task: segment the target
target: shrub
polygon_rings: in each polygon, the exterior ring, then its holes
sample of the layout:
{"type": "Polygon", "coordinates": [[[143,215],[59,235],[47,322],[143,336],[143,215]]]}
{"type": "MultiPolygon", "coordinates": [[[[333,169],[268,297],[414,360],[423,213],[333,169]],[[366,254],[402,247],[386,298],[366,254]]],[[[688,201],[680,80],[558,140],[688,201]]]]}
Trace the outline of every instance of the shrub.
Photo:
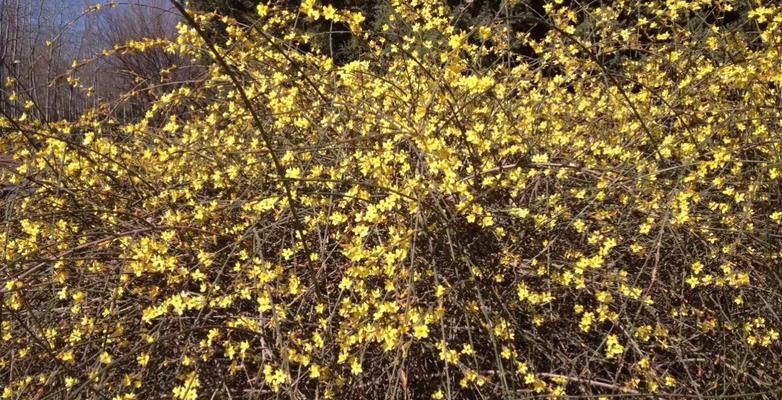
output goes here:
{"type": "Polygon", "coordinates": [[[177,88],[152,103],[141,120],[119,123],[103,108],[72,122],[49,123],[4,119],[0,147],[15,160],[3,170],[4,194],[1,380],[4,398],[502,398],[633,395],[666,398],[721,396],[777,396],[782,376],[780,360],[782,152],[780,124],[782,9],[769,1],[740,6],[731,1],[626,1],[588,5],[559,1],[547,3],[536,17],[544,32],[538,39],[510,28],[514,16],[534,12],[529,2],[509,0],[493,18],[456,29],[461,9],[432,0],[391,1],[387,25],[365,31],[363,14],[307,0],[296,10],[262,4],[257,10],[261,22],[248,29],[224,17],[228,39],[220,45],[205,42],[201,27],[214,16],[189,12],[176,41],[132,42],[132,49],[155,47],[192,59],[212,60],[199,83],[177,88]],[[302,19],[343,22],[368,51],[340,67],[320,47],[299,51],[312,38],[296,24],[302,19]]]}

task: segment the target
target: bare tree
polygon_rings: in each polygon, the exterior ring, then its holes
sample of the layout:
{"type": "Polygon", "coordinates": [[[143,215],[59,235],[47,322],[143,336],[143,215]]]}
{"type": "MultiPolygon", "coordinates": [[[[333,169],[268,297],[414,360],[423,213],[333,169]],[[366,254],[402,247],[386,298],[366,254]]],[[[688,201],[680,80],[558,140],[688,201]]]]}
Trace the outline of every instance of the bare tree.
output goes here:
{"type": "MultiPolygon", "coordinates": [[[[97,76],[101,76],[101,81],[96,83],[95,90],[99,98],[111,101],[117,100],[122,94],[133,93],[135,95],[120,105],[120,110],[125,114],[135,114],[143,110],[146,104],[158,97],[164,92],[178,86],[192,76],[188,69],[189,60],[167,52],[160,48],[153,47],[142,52],[134,51],[117,51],[110,56],[102,59],[97,76]]],[[[133,41],[158,38],[171,39],[176,38],[179,16],[165,0],[136,0],[97,15],[91,28],[102,47],[115,49],[133,41]]]]}
{"type": "Polygon", "coordinates": [[[188,77],[180,68],[186,61],[159,48],[152,48],[142,52],[115,51],[100,57],[101,51],[120,48],[129,42],[154,38],[174,38],[179,17],[164,0],[139,0],[97,10],[84,1],[40,0],[0,0],[0,85],[0,110],[9,117],[18,118],[24,111],[32,118],[44,120],[73,119],[89,108],[102,103],[116,103],[125,93],[136,93],[116,109],[127,117],[137,113],[150,101],[188,77]],[[72,60],[79,60],[78,67],[72,70],[72,60]]]}
{"type": "Polygon", "coordinates": [[[55,78],[62,74],[68,67],[66,59],[72,45],[68,37],[60,34],[65,29],[69,26],[77,10],[71,3],[46,0],[23,1],[19,0],[0,0],[0,79],[3,83],[3,89],[0,93],[0,106],[5,114],[16,116],[25,111],[35,117],[45,120],[50,120],[68,117],[68,112],[62,105],[67,88],[64,81],[55,78]],[[24,110],[20,105],[32,104],[29,110],[24,110]]]}

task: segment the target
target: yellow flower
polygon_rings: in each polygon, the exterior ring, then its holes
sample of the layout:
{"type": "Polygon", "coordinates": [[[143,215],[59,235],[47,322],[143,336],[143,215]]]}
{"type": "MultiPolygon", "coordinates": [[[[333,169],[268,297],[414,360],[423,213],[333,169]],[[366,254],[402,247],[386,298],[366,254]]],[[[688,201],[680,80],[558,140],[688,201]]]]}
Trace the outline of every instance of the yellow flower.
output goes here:
{"type": "Polygon", "coordinates": [[[441,284],[438,284],[435,291],[435,295],[438,299],[439,298],[443,297],[446,292],[446,288],[441,284]]]}
{"type": "Polygon", "coordinates": [[[196,400],[198,396],[197,390],[200,386],[200,381],[198,376],[196,372],[190,372],[182,385],[174,387],[172,391],[174,399],[183,400],[196,400]]]}
{"type": "Polygon", "coordinates": [[[64,362],[70,363],[74,362],[74,356],[73,351],[69,350],[62,353],[61,353],[59,358],[64,362]]]}
{"type": "Polygon", "coordinates": [[[109,353],[104,351],[104,352],[101,353],[99,357],[100,362],[104,364],[109,364],[112,362],[112,358],[110,354],[109,353]]]}
{"type": "Polygon", "coordinates": [[[624,347],[619,341],[618,337],[615,335],[608,335],[606,339],[605,349],[606,357],[610,359],[614,358],[618,355],[622,354],[624,351],[624,347]]]}
{"type": "Polygon", "coordinates": [[[137,357],[137,361],[140,366],[144,367],[148,364],[149,360],[149,354],[145,353],[143,353],[138,356],[137,357]]]}
{"type": "Polygon", "coordinates": [[[318,365],[314,364],[310,367],[309,377],[315,379],[319,378],[321,375],[320,368],[318,365]]]}
{"type": "Polygon", "coordinates": [[[329,20],[335,20],[336,14],[336,10],[333,6],[329,5],[327,5],[322,8],[324,19],[329,20]]]}
{"type": "Polygon", "coordinates": [[[363,369],[361,363],[358,359],[354,357],[351,362],[351,373],[354,375],[360,375],[363,371],[363,369]]]}
{"type": "Polygon", "coordinates": [[[429,335],[429,329],[427,325],[423,324],[419,325],[414,326],[414,336],[415,338],[420,339],[427,338],[429,335]]]}

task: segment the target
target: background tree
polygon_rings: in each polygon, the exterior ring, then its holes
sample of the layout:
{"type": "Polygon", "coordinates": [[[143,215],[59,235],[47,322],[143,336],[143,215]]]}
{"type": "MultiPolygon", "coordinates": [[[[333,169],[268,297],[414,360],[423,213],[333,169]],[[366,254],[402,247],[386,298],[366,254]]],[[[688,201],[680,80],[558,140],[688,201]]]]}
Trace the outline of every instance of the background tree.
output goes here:
{"type": "Polygon", "coordinates": [[[170,10],[170,3],[163,0],[133,0],[115,5],[109,3],[100,7],[86,1],[32,0],[0,0],[0,79],[3,83],[0,93],[0,110],[15,118],[26,112],[31,117],[45,121],[75,118],[89,108],[101,104],[117,103],[112,111],[127,118],[137,114],[141,107],[166,91],[177,87],[195,75],[194,69],[189,67],[190,61],[158,49],[141,52],[128,48],[126,44],[149,39],[170,39],[175,36],[179,16],[170,10]],[[132,96],[132,101],[117,102],[121,96],[132,96]]]}

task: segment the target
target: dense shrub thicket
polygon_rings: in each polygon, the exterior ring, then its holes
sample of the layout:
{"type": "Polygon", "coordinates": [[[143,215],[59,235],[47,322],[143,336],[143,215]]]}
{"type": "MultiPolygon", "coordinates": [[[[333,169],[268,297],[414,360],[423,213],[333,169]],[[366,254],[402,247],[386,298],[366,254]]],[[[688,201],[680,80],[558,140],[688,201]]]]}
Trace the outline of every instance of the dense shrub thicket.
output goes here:
{"type": "Polygon", "coordinates": [[[305,0],[296,8],[260,3],[252,26],[224,17],[225,41],[204,41],[215,15],[189,11],[176,40],[137,40],[116,51],[133,52],[155,48],[206,63],[206,75],[157,98],[138,121],[117,121],[109,107],[97,108],[76,121],[45,123],[26,117],[0,120],[2,168],[0,385],[3,399],[81,398],[86,399],[404,398],[465,399],[564,397],[777,398],[782,384],[782,319],[782,10],[774,1],[654,0],[592,3],[553,1],[536,10],[526,1],[505,0],[493,15],[461,20],[469,8],[434,0],[389,1],[386,24],[370,30],[361,11],[305,0]],[[346,26],[364,51],[342,66],[334,61],[321,37],[301,26],[326,20],[346,26]],[[535,16],[540,35],[513,29],[514,18],[535,16]]]}

